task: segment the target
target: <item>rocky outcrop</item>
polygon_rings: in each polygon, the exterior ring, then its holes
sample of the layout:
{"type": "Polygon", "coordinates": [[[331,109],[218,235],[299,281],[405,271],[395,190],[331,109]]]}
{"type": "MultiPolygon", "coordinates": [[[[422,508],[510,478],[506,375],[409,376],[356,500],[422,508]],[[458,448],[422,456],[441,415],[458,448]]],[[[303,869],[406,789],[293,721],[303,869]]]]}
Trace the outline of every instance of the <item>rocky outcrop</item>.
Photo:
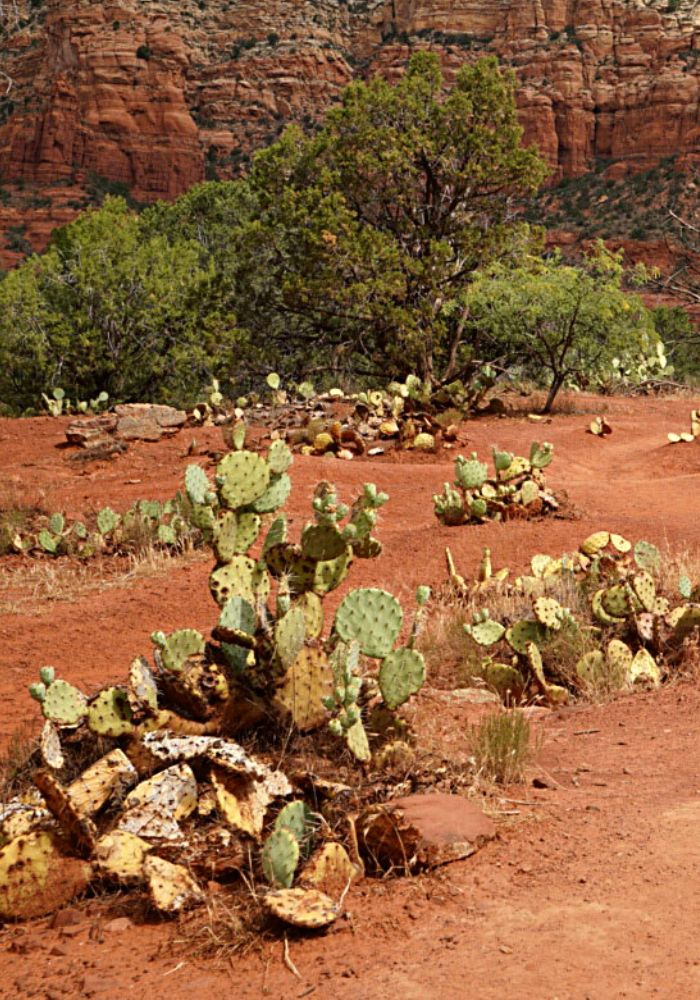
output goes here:
{"type": "Polygon", "coordinates": [[[138,202],[174,197],[204,177],[230,176],[245,166],[251,151],[276,136],[286,121],[316,119],[355,74],[400,74],[411,50],[425,45],[440,50],[447,72],[484,51],[495,53],[515,70],[520,81],[519,104],[527,141],[537,143],[557,176],[585,173],[598,158],[641,166],[673,153],[691,153],[700,147],[700,0],[265,0],[112,0],[0,0],[0,21],[5,29],[0,48],[0,181],[6,193],[0,200],[0,234],[5,231],[5,263],[21,252],[23,239],[39,244],[53,223],[66,221],[93,194],[106,189],[129,191],[138,202]]]}

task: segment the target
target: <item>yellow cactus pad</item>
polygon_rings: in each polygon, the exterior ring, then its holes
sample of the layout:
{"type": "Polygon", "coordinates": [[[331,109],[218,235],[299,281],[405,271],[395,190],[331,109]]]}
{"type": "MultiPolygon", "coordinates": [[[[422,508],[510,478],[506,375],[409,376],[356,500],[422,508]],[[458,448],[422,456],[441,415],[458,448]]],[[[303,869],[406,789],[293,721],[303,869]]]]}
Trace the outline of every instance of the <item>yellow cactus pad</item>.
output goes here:
{"type": "Polygon", "coordinates": [[[268,892],[264,898],[264,904],[272,914],[285,922],[298,927],[310,929],[324,928],[334,922],[338,914],[337,908],[332,899],[324,893],[315,889],[292,888],[268,892]]]}

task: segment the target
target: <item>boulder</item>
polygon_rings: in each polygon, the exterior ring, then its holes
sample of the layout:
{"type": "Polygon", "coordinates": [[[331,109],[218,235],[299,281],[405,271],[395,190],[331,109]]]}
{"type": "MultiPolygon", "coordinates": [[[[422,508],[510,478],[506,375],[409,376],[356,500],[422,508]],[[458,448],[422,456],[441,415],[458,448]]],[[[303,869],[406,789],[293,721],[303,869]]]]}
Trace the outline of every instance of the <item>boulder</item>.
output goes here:
{"type": "Polygon", "coordinates": [[[360,817],[357,824],[360,849],[367,862],[369,871],[406,873],[439,866],[469,857],[496,834],[495,826],[478,805],[458,795],[443,793],[430,793],[422,795],[411,795],[370,807],[360,817]]]}

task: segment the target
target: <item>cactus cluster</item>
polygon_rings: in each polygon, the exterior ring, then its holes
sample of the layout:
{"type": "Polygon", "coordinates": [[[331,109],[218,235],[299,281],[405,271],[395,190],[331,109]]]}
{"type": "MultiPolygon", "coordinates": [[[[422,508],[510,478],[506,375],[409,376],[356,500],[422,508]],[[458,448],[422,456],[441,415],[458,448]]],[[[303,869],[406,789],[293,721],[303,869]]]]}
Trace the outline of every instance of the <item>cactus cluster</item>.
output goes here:
{"type": "Polygon", "coordinates": [[[13,551],[26,555],[71,556],[85,560],[97,554],[125,554],[147,543],[171,549],[185,544],[199,542],[200,531],[190,518],[189,504],[179,492],[173,499],[164,502],[140,500],[122,515],[108,507],[102,508],[96,515],[93,528],[89,528],[84,521],[79,519],[69,522],[63,513],[56,512],[47,517],[41,517],[31,530],[16,530],[11,540],[13,551]]]}
{"type": "Polygon", "coordinates": [[[490,520],[502,521],[542,516],[558,509],[558,503],[554,495],[547,489],[543,471],[553,459],[553,445],[533,441],[528,459],[493,447],[494,476],[490,476],[486,464],[479,460],[476,451],[467,458],[461,455],[456,457],[454,484],[445,483],[442,493],[433,496],[435,515],[444,525],[453,526],[490,520]]]}
{"type": "Polygon", "coordinates": [[[54,417],[58,417],[72,413],[90,414],[98,414],[107,408],[109,400],[109,394],[104,391],[100,392],[96,398],[84,401],[76,400],[73,405],[70,399],[66,397],[65,390],[58,387],[53,389],[50,396],[42,392],[42,401],[49,414],[54,417]]]}
{"type": "Polygon", "coordinates": [[[543,554],[533,555],[529,573],[508,581],[507,570],[493,576],[487,549],[482,565],[481,579],[470,588],[458,573],[448,550],[448,568],[452,585],[463,596],[474,598],[494,588],[530,603],[531,613],[514,620],[494,620],[486,608],[477,612],[463,628],[478,649],[486,652],[481,671],[484,681],[508,702],[534,696],[556,704],[567,698],[567,691],[595,689],[617,690],[642,682],[657,685],[683,657],[684,643],[700,631],[700,588],[683,575],[679,581],[677,602],[659,593],[659,576],[662,566],[661,552],[649,542],[639,540],[635,545],[615,532],[597,531],[585,539],[577,550],[556,558],[543,554]],[[560,674],[556,665],[550,666],[548,651],[560,633],[574,649],[578,643],[589,647],[569,673],[560,674]],[[556,598],[569,585],[588,608],[588,614],[573,613],[556,598]]]}
{"type": "MultiPolygon", "coordinates": [[[[354,877],[354,869],[340,844],[325,844],[309,869],[299,870],[315,844],[320,818],[302,798],[279,805],[293,793],[289,780],[230,740],[235,733],[264,723],[270,735],[288,730],[339,734],[356,760],[369,762],[372,748],[364,717],[377,710],[388,718],[423,686],[425,662],[414,646],[431,592],[422,586],[416,596],[417,610],[403,646],[404,610],[393,595],[376,587],[347,592],[327,629],[322,599],[344,582],[355,558],[375,558],[382,550],[374,534],[378,513],[389,497],[367,483],[351,505],[342,504],[330,482],[319,483],[312,500],[312,516],[295,544],[289,539],[286,516],[278,511],[289,497],[291,452],[285,443],[275,440],[265,457],[244,449],[241,435],[238,448],[219,461],[213,484],[203,470],[190,465],[185,476],[188,503],[211,544],[216,561],[208,583],[219,613],[210,639],[190,627],[152,633],[153,665],[141,656],[132,661],[126,684],[105,687],[89,698],[46,666],[30,689],[46,720],[40,748],[45,767],[33,776],[43,800],[37,822],[55,822],[73,853],[86,861],[94,878],[147,888],[153,906],[167,915],[202,900],[195,860],[201,850],[204,878],[211,877],[212,844],[260,848],[257,866],[269,885],[269,909],[298,926],[321,926],[338,915],[340,888],[327,895],[326,879],[354,877]],[[73,750],[81,747],[105,753],[68,786],[60,778],[74,765],[73,750]],[[188,869],[172,862],[172,852],[187,846],[188,869]],[[368,660],[379,669],[368,675],[368,660]]],[[[0,836],[10,840],[34,829],[33,813],[23,826],[5,827],[0,811],[0,836]]],[[[99,515],[103,530],[114,530],[119,518],[106,509],[99,515]]],[[[0,851],[0,916],[3,912],[3,857],[0,851]]]]}

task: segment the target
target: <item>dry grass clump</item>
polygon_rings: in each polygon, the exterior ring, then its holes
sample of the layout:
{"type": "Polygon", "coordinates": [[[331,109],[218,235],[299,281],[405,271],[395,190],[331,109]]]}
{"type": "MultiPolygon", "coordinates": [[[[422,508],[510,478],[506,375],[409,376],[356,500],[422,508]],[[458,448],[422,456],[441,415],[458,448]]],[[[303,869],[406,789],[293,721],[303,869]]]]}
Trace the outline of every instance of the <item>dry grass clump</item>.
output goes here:
{"type": "MultiPolygon", "coordinates": [[[[417,641],[417,646],[425,657],[428,676],[433,687],[449,689],[465,687],[483,682],[484,664],[489,658],[490,648],[479,645],[464,632],[463,624],[472,622],[473,614],[487,608],[492,618],[507,625],[532,616],[532,599],[514,591],[507,584],[495,584],[486,591],[460,596],[448,584],[436,594],[424,628],[417,641]]],[[[575,667],[581,656],[596,647],[591,631],[562,628],[542,649],[549,672],[569,683],[575,678],[575,667]]],[[[567,577],[558,577],[547,592],[578,618],[588,613],[586,595],[574,581],[567,577]]]]}
{"type": "Polygon", "coordinates": [[[151,545],[138,554],[120,558],[99,559],[81,563],[71,560],[25,560],[19,565],[0,574],[0,614],[51,614],[54,601],[73,602],[91,592],[124,587],[137,580],[165,575],[188,563],[208,559],[206,553],[191,549],[175,552],[151,545]]]}
{"type": "Polygon", "coordinates": [[[513,710],[489,715],[477,725],[470,728],[468,738],[475,765],[475,776],[477,780],[488,783],[501,784],[509,784],[522,783],[525,779],[526,770],[532,756],[530,723],[520,710],[513,710]]]}

